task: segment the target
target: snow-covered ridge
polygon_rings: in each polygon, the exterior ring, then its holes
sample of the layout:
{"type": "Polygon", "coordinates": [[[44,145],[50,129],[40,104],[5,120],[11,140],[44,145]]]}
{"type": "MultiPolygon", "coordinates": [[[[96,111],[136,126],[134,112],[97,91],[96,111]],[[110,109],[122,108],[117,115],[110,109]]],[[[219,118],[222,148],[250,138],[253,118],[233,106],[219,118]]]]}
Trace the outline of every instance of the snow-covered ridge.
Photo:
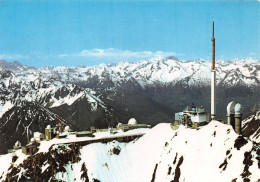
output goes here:
{"type": "MultiPolygon", "coordinates": [[[[36,69],[36,68],[25,66],[17,62],[8,62],[4,61],[0,62],[0,91],[1,102],[0,105],[0,116],[17,103],[17,98],[23,99],[32,102],[40,102],[43,106],[56,107],[65,104],[71,105],[75,101],[83,97],[88,99],[94,111],[97,106],[98,101],[104,108],[104,104],[98,97],[92,89],[83,89],[81,93],[69,94],[73,89],[71,85],[81,83],[91,86],[110,89],[120,85],[129,81],[141,87],[152,86],[159,84],[162,85],[173,85],[178,83],[198,86],[210,85],[210,72],[211,62],[203,60],[191,61],[180,61],[176,59],[150,59],[132,63],[124,61],[114,64],[103,64],[95,66],[80,66],[76,67],[56,66],[47,66],[36,69]],[[54,96],[56,92],[66,92],[68,95],[58,98],[54,96]]],[[[220,60],[216,62],[217,76],[217,84],[232,85],[238,84],[250,87],[259,86],[260,82],[260,60],[249,58],[245,59],[235,59],[227,62],[220,60]]]]}
{"type": "Polygon", "coordinates": [[[8,179],[32,179],[40,178],[45,179],[47,174],[48,179],[68,181],[87,181],[118,182],[122,181],[127,182],[146,182],[150,181],[157,182],[179,181],[198,182],[240,181],[250,181],[254,182],[260,179],[260,165],[259,157],[260,149],[249,140],[237,135],[229,125],[222,124],[217,121],[213,121],[199,130],[187,128],[181,126],[175,130],[168,124],[159,124],[150,130],[148,130],[144,136],[135,141],[128,143],[122,143],[115,141],[107,143],[97,143],[81,146],[59,144],[52,146],[48,152],[43,153],[39,153],[26,159],[22,154],[17,151],[18,158],[10,169],[8,169],[12,159],[10,154],[0,156],[0,160],[3,167],[0,171],[2,181],[8,179]],[[37,172],[37,176],[33,175],[37,172]]]}
{"type": "MultiPolygon", "coordinates": [[[[191,61],[182,61],[170,59],[164,59],[162,60],[154,59],[152,60],[148,60],[132,63],[124,61],[114,64],[105,65],[105,64],[89,67],[88,66],[74,67],[69,68],[64,66],[52,67],[47,67],[39,68],[40,72],[46,72],[51,71],[69,75],[72,79],[79,80],[87,80],[97,75],[100,80],[109,78],[111,80],[116,84],[125,81],[133,79],[137,81],[142,86],[158,83],[163,84],[174,84],[189,78],[188,84],[192,85],[197,84],[204,84],[208,85],[210,82],[210,74],[211,62],[203,60],[191,61]]],[[[260,70],[258,66],[260,61],[252,58],[245,59],[235,59],[227,62],[220,60],[216,62],[217,76],[217,83],[232,85],[232,84],[241,83],[247,85],[255,85],[259,83],[260,77],[260,70]]]]}
{"type": "MultiPolygon", "coordinates": [[[[65,82],[74,82],[85,81],[97,77],[100,82],[107,80],[111,80],[116,85],[129,80],[136,80],[140,86],[144,86],[156,83],[165,84],[175,84],[181,81],[185,81],[191,85],[209,85],[210,81],[211,62],[200,59],[196,61],[181,61],[174,59],[152,59],[132,63],[124,61],[114,64],[102,64],[95,66],[80,66],[76,67],[58,66],[46,66],[38,69],[25,67],[27,68],[22,71],[17,71],[16,77],[18,77],[23,81],[22,74],[27,78],[42,79],[65,82]]],[[[217,83],[225,84],[227,85],[242,84],[250,86],[258,85],[260,82],[260,70],[259,66],[260,60],[249,58],[244,59],[236,59],[229,61],[221,61],[223,60],[216,61],[217,79],[217,83]]]]}

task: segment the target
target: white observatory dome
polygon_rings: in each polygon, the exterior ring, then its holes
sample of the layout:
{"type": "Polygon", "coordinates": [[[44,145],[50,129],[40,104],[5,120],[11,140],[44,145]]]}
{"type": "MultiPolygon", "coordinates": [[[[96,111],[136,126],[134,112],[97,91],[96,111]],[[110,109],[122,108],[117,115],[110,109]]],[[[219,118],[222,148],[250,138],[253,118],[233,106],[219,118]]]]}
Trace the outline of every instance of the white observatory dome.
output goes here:
{"type": "Polygon", "coordinates": [[[135,118],[130,118],[132,119],[129,119],[128,123],[129,125],[133,125],[138,124],[135,118]]]}
{"type": "Polygon", "coordinates": [[[18,140],[15,144],[15,147],[18,147],[16,148],[21,147],[21,144],[18,140]]]}
{"type": "Polygon", "coordinates": [[[51,126],[49,125],[47,125],[46,129],[51,129],[51,126]]]}
{"type": "Polygon", "coordinates": [[[121,127],[122,125],[122,123],[118,123],[117,127],[121,127]]]}
{"type": "Polygon", "coordinates": [[[242,108],[241,104],[237,103],[235,106],[235,114],[241,114],[241,108],[242,108]]]}
{"type": "Polygon", "coordinates": [[[234,114],[235,112],[235,105],[238,103],[234,101],[231,101],[227,106],[227,114],[234,114]]]}
{"type": "Polygon", "coordinates": [[[33,143],[36,141],[35,138],[31,138],[30,142],[33,143]]]}
{"type": "Polygon", "coordinates": [[[70,127],[68,126],[66,126],[64,130],[66,132],[70,131],[70,127]]]}

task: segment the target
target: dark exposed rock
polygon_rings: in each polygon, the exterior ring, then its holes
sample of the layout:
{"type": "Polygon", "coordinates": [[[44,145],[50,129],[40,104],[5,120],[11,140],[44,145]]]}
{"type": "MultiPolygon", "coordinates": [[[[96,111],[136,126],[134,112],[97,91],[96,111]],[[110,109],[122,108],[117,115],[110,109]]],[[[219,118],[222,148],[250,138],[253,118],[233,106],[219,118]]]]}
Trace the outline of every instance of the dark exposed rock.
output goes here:
{"type": "Polygon", "coordinates": [[[93,181],[94,182],[102,182],[99,180],[94,178],[93,181]]]}
{"type": "Polygon", "coordinates": [[[17,167],[15,167],[11,166],[10,170],[11,171],[7,173],[7,177],[6,181],[22,181],[21,182],[25,179],[28,179],[25,181],[47,181],[50,179],[51,181],[55,181],[55,175],[59,172],[66,172],[66,169],[63,167],[70,162],[75,163],[80,161],[80,150],[81,146],[79,144],[75,143],[76,144],[71,144],[55,145],[57,149],[53,149],[52,146],[47,153],[38,153],[34,155],[30,156],[26,159],[17,167]],[[42,172],[42,168],[46,163],[50,165],[46,170],[42,172]],[[18,174],[20,171],[22,167],[24,170],[22,173],[21,178],[18,180],[18,174]]]}
{"type": "Polygon", "coordinates": [[[249,152],[245,152],[244,155],[244,159],[243,164],[245,164],[244,170],[242,174],[241,174],[244,179],[245,179],[251,175],[251,172],[249,172],[249,167],[253,164],[251,151],[249,152]]]}
{"type": "Polygon", "coordinates": [[[156,164],[154,169],[152,177],[151,182],[154,182],[155,181],[156,173],[158,165],[159,164],[156,164]]]}
{"type": "Polygon", "coordinates": [[[227,159],[225,159],[223,163],[218,167],[221,168],[223,167],[222,171],[223,170],[225,170],[227,166],[228,162],[227,164],[227,159]]]}
{"type": "Polygon", "coordinates": [[[175,158],[173,162],[173,164],[175,164],[178,156],[178,153],[176,153],[175,158]]]}
{"type": "Polygon", "coordinates": [[[182,155],[179,159],[179,160],[175,169],[175,173],[173,174],[175,174],[173,182],[179,182],[179,180],[181,173],[180,167],[183,162],[184,159],[182,155]]]}
{"type": "Polygon", "coordinates": [[[114,153],[112,154],[119,155],[121,150],[120,147],[114,147],[112,151],[114,153]]]}
{"type": "Polygon", "coordinates": [[[16,162],[16,161],[18,158],[15,154],[12,158],[12,163],[16,162]]]}
{"type": "Polygon", "coordinates": [[[234,147],[238,150],[240,150],[240,148],[244,146],[244,145],[248,143],[246,139],[242,136],[240,134],[240,137],[239,135],[235,141],[234,147]]]}
{"type": "Polygon", "coordinates": [[[171,173],[172,168],[171,165],[168,169],[168,173],[166,174],[170,175],[171,173]]]}
{"type": "Polygon", "coordinates": [[[87,173],[88,171],[86,167],[85,163],[83,163],[81,169],[82,174],[81,175],[81,179],[85,181],[85,182],[89,182],[88,174],[87,173]]]}

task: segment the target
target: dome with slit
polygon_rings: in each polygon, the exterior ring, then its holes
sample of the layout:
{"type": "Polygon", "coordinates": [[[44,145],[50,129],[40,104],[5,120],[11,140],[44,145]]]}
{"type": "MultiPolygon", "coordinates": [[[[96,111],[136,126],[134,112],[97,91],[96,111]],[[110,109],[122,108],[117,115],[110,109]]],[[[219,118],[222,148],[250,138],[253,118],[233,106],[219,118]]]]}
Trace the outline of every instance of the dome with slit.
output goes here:
{"type": "Polygon", "coordinates": [[[138,124],[135,118],[130,118],[132,119],[129,119],[128,123],[129,125],[133,125],[138,124]]]}
{"type": "Polygon", "coordinates": [[[237,103],[238,102],[232,101],[227,105],[227,114],[234,114],[235,112],[235,107],[237,103]]]}
{"type": "Polygon", "coordinates": [[[235,106],[235,114],[241,114],[241,108],[242,108],[241,104],[237,103],[235,106]]]}
{"type": "Polygon", "coordinates": [[[32,142],[30,143],[36,142],[35,138],[31,138],[30,142],[32,142]]]}
{"type": "Polygon", "coordinates": [[[21,147],[21,142],[17,141],[15,144],[15,147],[21,147]]]}
{"type": "Polygon", "coordinates": [[[64,130],[66,132],[70,131],[70,127],[68,126],[66,126],[64,130]]]}

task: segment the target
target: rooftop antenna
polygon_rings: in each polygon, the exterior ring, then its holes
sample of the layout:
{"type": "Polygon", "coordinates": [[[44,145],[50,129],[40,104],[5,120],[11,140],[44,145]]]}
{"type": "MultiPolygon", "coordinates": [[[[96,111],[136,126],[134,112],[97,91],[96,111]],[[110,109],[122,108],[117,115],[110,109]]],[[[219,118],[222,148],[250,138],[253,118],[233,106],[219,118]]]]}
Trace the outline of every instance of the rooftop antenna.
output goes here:
{"type": "Polygon", "coordinates": [[[214,28],[214,22],[213,20],[213,24],[212,39],[212,59],[211,76],[211,119],[214,120],[216,115],[216,108],[215,95],[216,79],[215,61],[215,45],[214,28]]]}

